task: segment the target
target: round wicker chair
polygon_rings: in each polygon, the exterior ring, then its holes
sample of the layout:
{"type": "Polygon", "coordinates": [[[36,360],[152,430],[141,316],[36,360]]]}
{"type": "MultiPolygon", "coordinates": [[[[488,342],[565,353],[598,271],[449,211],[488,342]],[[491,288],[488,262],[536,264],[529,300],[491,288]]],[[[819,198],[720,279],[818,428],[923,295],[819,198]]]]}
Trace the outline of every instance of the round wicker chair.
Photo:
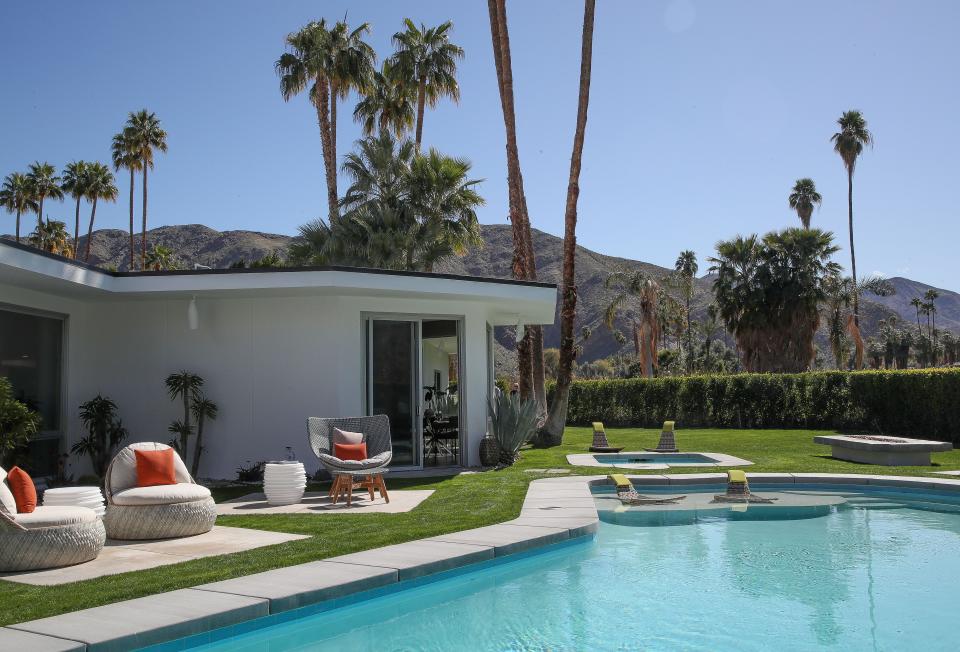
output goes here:
{"type": "Polygon", "coordinates": [[[216,521],[216,507],[208,489],[193,480],[179,456],[174,453],[175,473],[178,484],[149,487],[137,487],[135,450],[163,450],[171,447],[160,443],[145,442],[132,444],[120,451],[110,464],[105,477],[105,490],[107,505],[104,523],[108,538],[123,540],[165,539],[197,535],[210,531],[216,521]]]}
{"type": "Polygon", "coordinates": [[[392,458],[392,443],[389,419],[385,414],[359,417],[335,418],[308,417],[308,431],[311,448],[325,470],[332,475],[340,471],[356,471],[381,469],[388,466],[392,458]],[[368,460],[341,460],[333,455],[333,431],[335,427],[345,431],[362,433],[364,442],[367,446],[368,460]]]}
{"type": "Polygon", "coordinates": [[[94,511],[83,507],[36,507],[32,513],[18,514],[5,483],[6,472],[0,467],[0,572],[15,572],[67,566],[90,561],[98,556],[105,543],[105,527],[94,511]]]}

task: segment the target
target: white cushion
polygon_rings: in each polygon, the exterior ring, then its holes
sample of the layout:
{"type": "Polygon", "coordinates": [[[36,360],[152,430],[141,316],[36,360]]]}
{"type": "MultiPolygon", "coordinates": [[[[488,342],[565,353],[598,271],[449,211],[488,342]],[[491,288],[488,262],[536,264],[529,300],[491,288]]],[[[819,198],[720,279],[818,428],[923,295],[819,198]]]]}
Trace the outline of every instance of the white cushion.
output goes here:
{"type": "Polygon", "coordinates": [[[333,433],[333,444],[341,444],[354,445],[363,443],[364,437],[362,433],[345,431],[335,427],[333,433]]]}
{"type": "Polygon", "coordinates": [[[16,514],[17,512],[16,503],[13,495],[6,483],[7,472],[0,466],[0,511],[3,511],[9,514],[16,514]]]}
{"type": "MultiPolygon", "coordinates": [[[[137,479],[135,450],[164,450],[171,447],[165,444],[152,442],[141,442],[129,445],[120,451],[114,459],[110,473],[109,486],[112,494],[137,486],[137,479]]],[[[191,483],[191,478],[181,458],[174,451],[174,463],[175,477],[179,483],[191,483]]]]}
{"type": "Polygon", "coordinates": [[[14,521],[26,529],[72,525],[93,522],[97,519],[97,514],[91,509],[83,507],[65,506],[39,506],[31,513],[20,513],[14,515],[14,521]]]}
{"type": "Polygon", "coordinates": [[[132,506],[155,505],[161,505],[191,502],[205,499],[211,496],[210,490],[201,485],[189,483],[181,483],[173,485],[161,485],[145,487],[132,487],[113,494],[113,502],[118,505],[132,506]]]}

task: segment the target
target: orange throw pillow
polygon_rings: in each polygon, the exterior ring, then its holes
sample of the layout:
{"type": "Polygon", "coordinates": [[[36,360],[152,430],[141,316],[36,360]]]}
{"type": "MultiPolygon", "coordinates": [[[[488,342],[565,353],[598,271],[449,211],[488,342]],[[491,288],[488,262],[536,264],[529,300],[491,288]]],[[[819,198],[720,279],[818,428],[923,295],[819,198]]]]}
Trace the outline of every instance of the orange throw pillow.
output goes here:
{"type": "Polygon", "coordinates": [[[35,509],[37,505],[37,498],[36,489],[32,479],[29,474],[16,465],[8,472],[7,479],[10,490],[14,497],[18,513],[32,513],[35,509]]]}
{"type": "Polygon", "coordinates": [[[135,450],[137,477],[137,486],[142,487],[177,484],[174,465],[174,452],[172,448],[151,451],[135,450]]]}
{"type": "Polygon", "coordinates": [[[338,443],[334,445],[334,456],[341,460],[352,460],[361,461],[367,459],[367,451],[365,443],[353,444],[340,444],[338,443]]]}

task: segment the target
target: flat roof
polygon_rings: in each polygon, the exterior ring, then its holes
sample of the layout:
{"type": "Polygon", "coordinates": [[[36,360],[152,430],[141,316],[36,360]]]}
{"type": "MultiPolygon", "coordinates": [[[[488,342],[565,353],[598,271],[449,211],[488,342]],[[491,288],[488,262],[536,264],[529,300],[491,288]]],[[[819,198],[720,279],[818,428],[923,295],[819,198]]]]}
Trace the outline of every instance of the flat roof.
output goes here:
{"type": "Polygon", "coordinates": [[[461,275],[341,266],[180,270],[131,272],[115,272],[0,238],[0,292],[3,285],[79,299],[106,300],[119,298],[186,297],[195,294],[222,296],[254,296],[290,294],[332,294],[397,296],[484,301],[496,304],[496,310],[522,316],[529,323],[553,323],[556,300],[556,285],[551,283],[461,275]]]}

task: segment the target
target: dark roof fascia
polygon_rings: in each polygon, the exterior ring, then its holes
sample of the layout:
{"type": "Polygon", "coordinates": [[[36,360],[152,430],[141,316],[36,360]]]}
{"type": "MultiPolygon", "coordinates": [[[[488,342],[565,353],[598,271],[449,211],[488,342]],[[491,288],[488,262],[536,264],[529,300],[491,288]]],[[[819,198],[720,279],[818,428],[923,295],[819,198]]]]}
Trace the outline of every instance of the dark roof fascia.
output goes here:
{"type": "Polygon", "coordinates": [[[97,266],[48,252],[4,238],[0,240],[0,245],[6,246],[77,267],[117,278],[223,275],[232,274],[307,272],[342,272],[425,278],[434,278],[474,282],[536,287],[556,289],[556,284],[544,282],[441,273],[344,266],[312,266],[296,267],[211,269],[122,272],[107,270],[97,266]]]}

